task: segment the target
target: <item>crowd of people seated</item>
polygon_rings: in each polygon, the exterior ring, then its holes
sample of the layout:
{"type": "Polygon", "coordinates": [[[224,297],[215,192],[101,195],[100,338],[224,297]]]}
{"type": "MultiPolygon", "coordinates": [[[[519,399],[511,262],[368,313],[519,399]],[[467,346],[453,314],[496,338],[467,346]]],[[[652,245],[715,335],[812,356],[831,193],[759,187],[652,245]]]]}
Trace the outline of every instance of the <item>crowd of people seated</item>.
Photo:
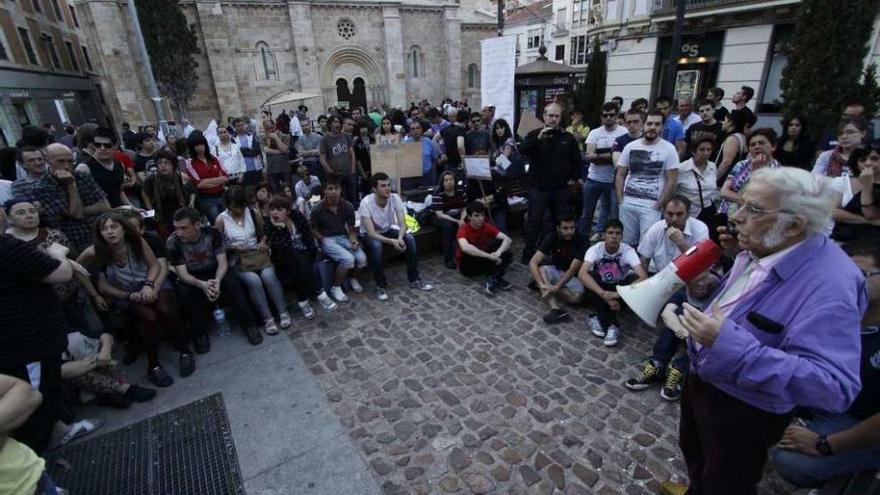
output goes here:
{"type": "Polygon", "coordinates": [[[371,172],[369,146],[422,142],[422,187],[430,189],[422,220],[437,226],[445,266],[479,282],[488,298],[514,288],[505,277],[515,258],[506,222],[507,198],[499,184],[516,177],[525,181],[528,206],[521,258],[547,311],[541,319],[549,326],[573,321],[572,307],[591,308],[582,327],[608,347],[647,337],[618,318],[625,305],[616,288],[646,280],[707,238],[724,244],[726,256],[672,297],[654,336],[652,353],[624,386],[635,392],[658,386],[664,400],[682,400],[681,440],[693,493],[753,493],[768,447],[782,477],[800,485],[814,485],[836,474],[880,466],[877,333],[880,209],[874,204],[880,178],[880,147],[864,117],[851,108],[819,155],[804,153],[803,118],[788,119],[781,139],[771,128],[759,128],[746,104],[753,94],[746,86],[733,97],[735,109],[725,110],[715,87],[694,113],[692,102],[660,99],[650,112],[642,98],[624,112],[618,100],[602,105],[602,126],[589,130],[581,115],[553,102],[543,108],[543,126],[518,139],[490,107],[475,113],[459,102],[413,105],[410,110],[332,110],[312,123],[306,108],[261,125],[249,116],[166,134],[155,126],[124,130],[121,147],[115,131],[87,123],[78,128],[74,149],[35,129],[28,129],[0,186],[0,294],[0,402],[16,401],[16,412],[0,417],[0,461],[30,451],[22,483],[52,492],[42,464],[30,457],[94,431],[101,422],[72,416],[64,402],[81,400],[119,409],[147,400],[197,371],[197,356],[209,352],[214,332],[234,324],[253,345],[319,316],[317,310],[332,311],[365,291],[361,281],[370,276],[376,299],[387,302],[399,290],[431,291],[433,286],[422,278],[416,238],[407,226],[411,212],[387,174],[371,172]],[[803,279],[822,285],[814,311],[787,289],[783,298],[770,288],[803,279]],[[495,180],[480,185],[463,174],[464,156],[488,156],[495,180]],[[390,254],[405,259],[408,288],[390,287],[384,269],[390,254]],[[133,363],[143,353],[150,387],[124,381],[119,366],[133,363]],[[170,342],[179,364],[172,372],[161,365],[162,341],[170,342]],[[840,334],[834,347],[824,346],[820,330],[835,327],[840,334]],[[713,457],[705,452],[706,439],[731,445],[713,457]],[[299,312],[290,313],[285,292],[294,292],[299,312]],[[747,454],[748,460],[727,463],[737,447],[747,454]],[[748,295],[765,290],[772,309],[748,295]],[[733,355],[736,344],[754,353],[747,358],[733,355]],[[121,364],[112,351],[125,343],[121,364]],[[825,403],[809,387],[819,382],[825,403]],[[705,426],[711,414],[719,414],[718,424],[705,426]]]}

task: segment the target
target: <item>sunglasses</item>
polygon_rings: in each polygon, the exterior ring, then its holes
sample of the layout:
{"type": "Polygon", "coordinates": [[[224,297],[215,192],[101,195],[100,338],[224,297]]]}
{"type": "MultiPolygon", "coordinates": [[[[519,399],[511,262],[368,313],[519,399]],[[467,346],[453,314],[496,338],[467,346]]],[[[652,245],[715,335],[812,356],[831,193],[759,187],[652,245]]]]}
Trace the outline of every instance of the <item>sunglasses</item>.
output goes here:
{"type": "Polygon", "coordinates": [[[93,143],[96,148],[100,148],[109,149],[113,148],[113,143],[99,143],[95,142],[93,143]]]}

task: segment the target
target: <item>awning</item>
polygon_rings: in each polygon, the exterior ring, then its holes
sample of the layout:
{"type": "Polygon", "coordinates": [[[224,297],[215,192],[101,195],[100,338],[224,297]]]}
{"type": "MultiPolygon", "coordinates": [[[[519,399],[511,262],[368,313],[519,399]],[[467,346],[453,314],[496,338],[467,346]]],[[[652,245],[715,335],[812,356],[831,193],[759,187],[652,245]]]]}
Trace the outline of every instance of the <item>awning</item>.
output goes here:
{"type": "Polygon", "coordinates": [[[322,96],[321,94],[315,93],[310,93],[294,91],[290,90],[275,96],[266,101],[262,106],[266,106],[279,105],[306,100],[322,96]]]}

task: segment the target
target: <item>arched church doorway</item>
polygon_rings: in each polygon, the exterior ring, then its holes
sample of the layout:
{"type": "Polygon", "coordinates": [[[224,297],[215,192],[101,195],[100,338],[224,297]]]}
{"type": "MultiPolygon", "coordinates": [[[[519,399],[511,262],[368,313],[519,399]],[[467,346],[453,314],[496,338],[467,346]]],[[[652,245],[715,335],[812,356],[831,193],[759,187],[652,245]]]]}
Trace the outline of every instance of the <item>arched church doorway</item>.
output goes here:
{"type": "Polygon", "coordinates": [[[350,108],[363,107],[366,111],[367,107],[366,87],[364,79],[360,77],[354,78],[354,89],[351,95],[350,104],[350,108]]]}
{"type": "Polygon", "coordinates": [[[349,89],[348,82],[345,78],[340,78],[336,80],[336,86],[337,100],[340,105],[347,105],[351,100],[351,93],[349,89]]]}

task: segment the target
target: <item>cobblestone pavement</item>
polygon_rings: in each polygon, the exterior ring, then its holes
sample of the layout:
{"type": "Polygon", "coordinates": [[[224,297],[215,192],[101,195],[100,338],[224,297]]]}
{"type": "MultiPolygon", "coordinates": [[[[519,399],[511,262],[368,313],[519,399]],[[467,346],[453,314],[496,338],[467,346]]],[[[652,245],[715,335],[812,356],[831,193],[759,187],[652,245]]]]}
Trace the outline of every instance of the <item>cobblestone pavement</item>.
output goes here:
{"type": "MultiPolygon", "coordinates": [[[[294,342],[344,427],[386,493],[611,494],[659,493],[659,482],[670,479],[683,480],[684,465],[677,444],[678,404],[662,400],[656,388],[633,394],[622,383],[637,370],[653,344],[653,333],[630,314],[622,318],[623,337],[616,348],[608,349],[585,329],[585,309],[574,311],[575,322],[550,327],[539,319],[546,309],[533,291],[527,290],[527,268],[515,263],[508,277],[516,288],[491,299],[482,294],[482,285],[443,267],[442,259],[435,256],[421,262],[422,278],[436,286],[433,292],[411,291],[406,283],[404,266],[399,262],[388,268],[390,302],[376,301],[369,283],[364,294],[350,294],[351,302],[308,323],[297,322],[299,330],[292,334],[294,342]]],[[[772,474],[762,483],[761,494],[794,493],[772,474]]]]}

